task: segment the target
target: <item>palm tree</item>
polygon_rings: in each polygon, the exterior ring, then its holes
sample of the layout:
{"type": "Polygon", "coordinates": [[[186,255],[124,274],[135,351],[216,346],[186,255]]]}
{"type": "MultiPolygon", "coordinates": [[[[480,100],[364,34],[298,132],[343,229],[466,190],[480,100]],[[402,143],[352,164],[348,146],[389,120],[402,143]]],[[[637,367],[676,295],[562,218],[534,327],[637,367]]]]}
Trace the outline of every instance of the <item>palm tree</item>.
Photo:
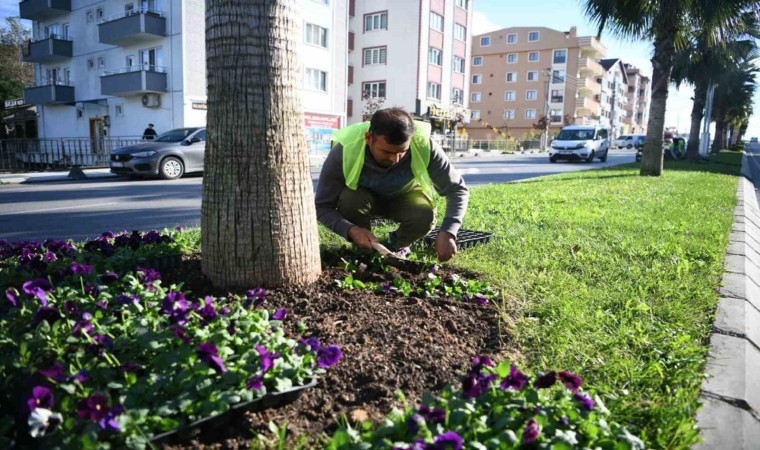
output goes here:
{"type": "Polygon", "coordinates": [[[726,136],[727,138],[726,128],[731,124],[740,122],[748,118],[752,111],[753,96],[757,88],[756,77],[759,69],[750,62],[746,62],[727,72],[718,81],[713,103],[713,119],[716,123],[714,140],[712,146],[712,152],[718,152],[727,147],[726,136]]]}
{"type": "Polygon", "coordinates": [[[321,270],[316,218],[301,107],[301,72],[297,50],[300,33],[300,15],[297,10],[299,0],[261,0],[246,2],[231,0],[206,0],[206,52],[208,103],[207,121],[208,139],[206,149],[201,218],[202,269],[213,284],[227,288],[243,288],[310,283],[317,279],[321,270]]]}
{"type": "Polygon", "coordinates": [[[684,83],[693,84],[695,90],[691,115],[691,124],[686,157],[693,160],[699,159],[700,130],[704,114],[705,99],[709,84],[714,83],[723,74],[745,61],[749,61],[758,56],[757,47],[754,38],[760,37],[760,27],[757,16],[754,11],[747,11],[736,20],[721,24],[714,24],[708,28],[695,28],[687,46],[676,55],[671,77],[677,87],[684,83]],[[717,34],[717,39],[710,39],[710,34],[717,34]]]}
{"type": "Polygon", "coordinates": [[[674,58],[677,49],[685,48],[692,26],[706,27],[711,23],[726,23],[739,16],[744,11],[757,5],[757,0],[584,0],[586,14],[598,27],[600,36],[604,28],[621,37],[642,40],[653,40],[653,52],[652,97],[646,142],[643,151],[640,174],[646,176],[660,176],[663,168],[663,156],[662,145],[667,98],[674,58]]]}

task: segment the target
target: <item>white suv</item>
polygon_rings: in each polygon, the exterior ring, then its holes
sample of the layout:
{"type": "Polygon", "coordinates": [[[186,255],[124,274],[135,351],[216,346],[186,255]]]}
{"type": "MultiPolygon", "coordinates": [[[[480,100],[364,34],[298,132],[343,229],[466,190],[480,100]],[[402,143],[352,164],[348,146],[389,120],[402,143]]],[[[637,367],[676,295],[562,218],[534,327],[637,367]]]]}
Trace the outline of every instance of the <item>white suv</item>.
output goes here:
{"type": "Polygon", "coordinates": [[[564,127],[552,142],[549,151],[549,158],[551,163],[554,163],[558,160],[563,159],[576,161],[583,160],[590,163],[596,158],[603,162],[606,161],[610,144],[608,138],[609,132],[606,127],[598,125],[573,125],[564,127]]]}

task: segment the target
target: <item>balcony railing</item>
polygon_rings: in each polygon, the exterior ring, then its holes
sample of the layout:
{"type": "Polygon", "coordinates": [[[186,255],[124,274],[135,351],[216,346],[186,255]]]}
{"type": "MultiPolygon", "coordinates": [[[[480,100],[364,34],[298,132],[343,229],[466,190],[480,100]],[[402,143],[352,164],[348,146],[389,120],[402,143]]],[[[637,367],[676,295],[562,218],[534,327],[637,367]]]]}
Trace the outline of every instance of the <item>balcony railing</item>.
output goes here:
{"type": "Polygon", "coordinates": [[[19,3],[19,16],[23,19],[38,21],[46,21],[68,14],[72,11],[71,0],[25,0],[19,3]]]}
{"type": "Polygon", "coordinates": [[[167,76],[165,67],[143,64],[106,71],[104,71],[101,77],[101,94],[117,96],[134,95],[149,93],[161,93],[167,91],[167,76]]]}
{"type": "Polygon", "coordinates": [[[99,42],[112,45],[119,45],[140,43],[165,37],[167,33],[166,20],[162,11],[147,9],[134,9],[119,14],[100,19],[98,24],[99,32],[99,42]]]}
{"type": "Polygon", "coordinates": [[[579,73],[586,75],[590,74],[593,75],[603,75],[604,71],[603,67],[595,60],[593,58],[585,57],[579,59],[579,73]]]}
{"type": "Polygon", "coordinates": [[[581,37],[577,40],[580,48],[582,57],[594,57],[598,58],[606,56],[607,49],[596,37],[590,36],[585,37],[581,37]]]}
{"type": "Polygon", "coordinates": [[[73,54],[73,44],[70,37],[56,34],[51,34],[46,37],[33,41],[28,41],[22,48],[22,60],[25,62],[35,62],[37,63],[59,61],[71,58],[73,54]]]}
{"type": "Polygon", "coordinates": [[[24,89],[24,101],[28,104],[52,104],[73,103],[75,100],[74,91],[74,87],[70,81],[59,78],[43,78],[24,89]]]}

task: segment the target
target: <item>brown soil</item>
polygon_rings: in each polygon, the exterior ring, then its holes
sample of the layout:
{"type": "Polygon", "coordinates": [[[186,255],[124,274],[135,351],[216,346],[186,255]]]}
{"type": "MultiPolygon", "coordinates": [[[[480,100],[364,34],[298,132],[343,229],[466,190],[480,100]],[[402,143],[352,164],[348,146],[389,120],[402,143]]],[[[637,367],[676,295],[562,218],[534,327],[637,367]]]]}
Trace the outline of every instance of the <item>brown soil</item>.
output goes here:
{"type": "MultiPolygon", "coordinates": [[[[403,403],[397,399],[396,392],[401,391],[411,403],[418,401],[424,391],[437,391],[450,383],[456,383],[475,355],[486,354],[496,358],[505,357],[506,345],[500,339],[496,309],[491,306],[483,306],[450,300],[378,295],[362,290],[343,290],[336,287],[333,280],[342,280],[348,273],[339,269],[327,269],[317,283],[305,289],[286,288],[268,291],[265,305],[268,309],[285,308],[287,312],[286,324],[292,336],[298,336],[294,326],[299,321],[307,325],[310,333],[318,336],[323,343],[339,344],[344,353],[343,359],[322,378],[316,388],[307,391],[295,402],[281,408],[251,414],[229,427],[204,434],[197,440],[165,446],[164,449],[249,448],[254,433],[271,434],[267,423],[287,424],[289,438],[306,434],[313,446],[323,432],[329,433],[343,416],[352,420],[377,419],[403,403]]],[[[197,295],[226,294],[215,290],[202,277],[199,258],[195,256],[185,260],[183,268],[165,277],[168,282],[185,281],[185,287],[197,295]]],[[[391,273],[365,273],[363,277],[373,281],[390,280],[398,274],[413,283],[426,276],[395,272],[391,273]]],[[[442,278],[452,274],[444,268],[439,274],[442,278]]]]}

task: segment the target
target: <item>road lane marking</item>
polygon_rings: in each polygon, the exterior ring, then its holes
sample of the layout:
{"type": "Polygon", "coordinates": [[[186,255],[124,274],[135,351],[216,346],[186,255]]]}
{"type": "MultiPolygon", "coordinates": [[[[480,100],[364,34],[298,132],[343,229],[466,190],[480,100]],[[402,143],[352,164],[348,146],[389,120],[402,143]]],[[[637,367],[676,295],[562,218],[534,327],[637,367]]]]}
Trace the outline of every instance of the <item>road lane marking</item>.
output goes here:
{"type": "Polygon", "coordinates": [[[9,212],[5,213],[0,213],[0,215],[9,215],[24,214],[44,212],[48,212],[61,210],[74,209],[81,209],[95,207],[113,205],[120,204],[117,202],[111,202],[109,203],[101,203],[97,204],[81,205],[66,207],[50,208],[34,210],[22,211],[9,212]]]}

